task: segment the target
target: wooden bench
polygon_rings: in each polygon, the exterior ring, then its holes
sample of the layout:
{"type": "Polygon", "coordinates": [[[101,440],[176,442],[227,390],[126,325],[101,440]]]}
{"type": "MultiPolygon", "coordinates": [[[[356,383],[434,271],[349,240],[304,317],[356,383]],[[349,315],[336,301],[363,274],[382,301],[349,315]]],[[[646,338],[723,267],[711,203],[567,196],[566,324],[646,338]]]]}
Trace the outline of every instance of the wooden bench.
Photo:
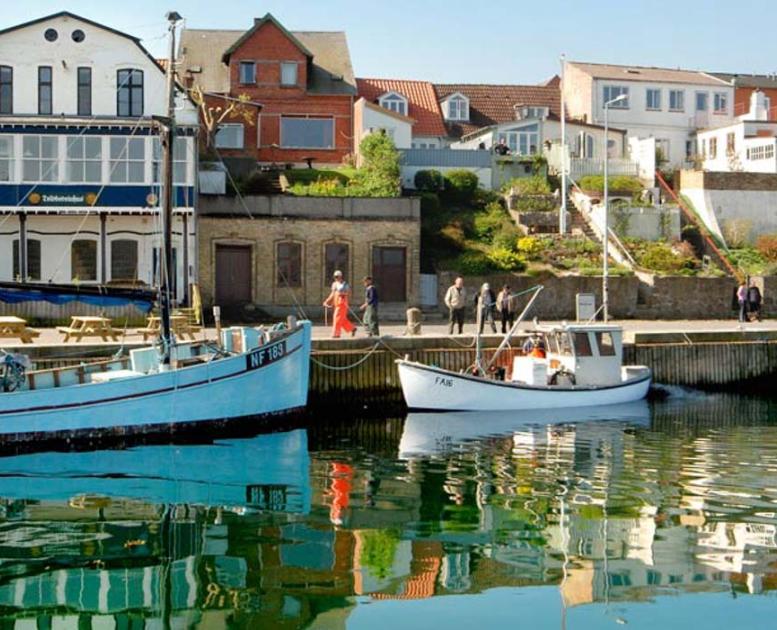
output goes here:
{"type": "Polygon", "coordinates": [[[28,328],[26,320],[15,316],[0,316],[0,338],[17,338],[21,339],[22,343],[32,343],[33,339],[40,336],[40,331],[34,329],[28,328]]]}

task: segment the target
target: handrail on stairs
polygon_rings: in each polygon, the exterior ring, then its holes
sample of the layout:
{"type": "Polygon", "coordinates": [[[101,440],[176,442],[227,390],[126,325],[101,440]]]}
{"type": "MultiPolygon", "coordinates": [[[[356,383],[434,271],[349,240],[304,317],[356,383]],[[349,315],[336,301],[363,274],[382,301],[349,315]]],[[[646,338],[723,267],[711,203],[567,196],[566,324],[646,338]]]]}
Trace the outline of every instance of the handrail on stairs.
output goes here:
{"type": "MultiPolygon", "coordinates": [[[[638,265],[635,260],[622,242],[612,228],[608,226],[607,233],[610,241],[614,242],[620,253],[626,261],[626,265],[634,271],[638,269],[638,265]]],[[[580,207],[574,204],[577,209],[590,225],[592,222],[592,218],[580,207]]],[[[575,180],[569,177],[572,187],[582,194],[584,193],[575,180]]]]}
{"type": "Polygon", "coordinates": [[[742,274],[734,268],[724,253],[717,246],[713,240],[702,226],[700,226],[697,218],[665,180],[659,170],[655,171],[656,178],[660,185],[672,198],[678,205],[690,222],[701,228],[699,231],[701,235],[730,273],[734,277],[739,281],[743,280],[742,274]]]}

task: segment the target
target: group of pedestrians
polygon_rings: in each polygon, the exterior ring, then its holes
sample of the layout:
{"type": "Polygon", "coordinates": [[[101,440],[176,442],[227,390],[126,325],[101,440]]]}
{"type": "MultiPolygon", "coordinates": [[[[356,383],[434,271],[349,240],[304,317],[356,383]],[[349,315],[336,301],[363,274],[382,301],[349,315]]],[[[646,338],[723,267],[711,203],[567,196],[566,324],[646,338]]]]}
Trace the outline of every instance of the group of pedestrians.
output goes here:
{"type": "MultiPolygon", "coordinates": [[[[350,320],[349,313],[359,319],[350,307],[351,291],[350,285],[344,278],[342,271],[338,270],[333,273],[333,280],[330,293],[323,303],[325,309],[333,308],[332,327],[332,338],[340,338],[343,332],[352,336],[356,335],[357,328],[350,320]]],[[[368,336],[379,336],[378,303],[378,293],[371,276],[367,276],[362,279],[365,291],[364,301],[358,308],[363,314],[361,320],[368,336]]]]}
{"type": "Polygon", "coordinates": [[[751,321],[761,321],[761,312],[762,296],[759,288],[755,285],[750,285],[750,281],[747,277],[739,286],[735,293],[735,304],[738,310],[738,319],[740,323],[751,321]]]}
{"type": "MultiPolygon", "coordinates": [[[[479,333],[483,333],[486,323],[488,323],[493,334],[497,332],[496,322],[497,318],[501,323],[501,331],[504,335],[512,328],[515,317],[515,296],[512,292],[510,286],[505,283],[497,295],[491,288],[489,283],[484,283],[474,297],[473,305],[479,333]]],[[[467,305],[467,296],[462,276],[458,276],[445,295],[444,302],[449,311],[449,334],[453,334],[456,327],[459,334],[463,334],[467,305]]]]}

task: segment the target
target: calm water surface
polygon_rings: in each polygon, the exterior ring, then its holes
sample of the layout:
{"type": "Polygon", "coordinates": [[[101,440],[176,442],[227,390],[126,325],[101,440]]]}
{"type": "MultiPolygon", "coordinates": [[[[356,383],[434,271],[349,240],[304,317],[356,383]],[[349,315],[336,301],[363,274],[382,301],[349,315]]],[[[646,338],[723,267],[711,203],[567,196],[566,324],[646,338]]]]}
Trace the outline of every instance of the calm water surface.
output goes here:
{"type": "Polygon", "coordinates": [[[401,628],[689,628],[777,628],[777,401],[677,391],[665,401],[578,412],[488,415],[412,415],[407,418],[334,422],[319,419],[290,431],[198,445],[141,446],[119,450],[21,455],[0,457],[0,628],[401,628]]]}

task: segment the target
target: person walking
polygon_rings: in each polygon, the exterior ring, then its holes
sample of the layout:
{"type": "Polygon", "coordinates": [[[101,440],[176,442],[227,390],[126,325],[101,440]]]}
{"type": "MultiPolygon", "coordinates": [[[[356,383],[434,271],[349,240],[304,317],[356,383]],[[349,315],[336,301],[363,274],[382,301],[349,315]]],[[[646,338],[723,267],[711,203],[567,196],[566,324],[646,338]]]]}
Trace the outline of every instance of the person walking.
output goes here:
{"type": "Polygon", "coordinates": [[[465,290],[462,276],[456,277],[452,286],[448,289],[444,298],[444,302],[449,311],[449,334],[453,334],[455,323],[458,327],[458,334],[463,334],[464,319],[466,304],[466,290],[465,290]]]}
{"type": "Polygon", "coordinates": [[[493,334],[497,332],[494,319],[496,307],[496,298],[488,283],[484,283],[479,293],[476,297],[476,305],[479,324],[478,333],[482,334],[486,321],[488,321],[493,334]]]}
{"type": "Polygon", "coordinates": [[[747,318],[747,298],[748,290],[747,281],[743,281],[740,285],[737,290],[737,300],[739,308],[739,315],[738,319],[740,323],[746,322],[747,318]]]}
{"type": "Polygon", "coordinates": [[[505,284],[497,297],[496,306],[498,312],[500,316],[501,324],[501,330],[502,334],[507,334],[512,328],[514,322],[513,297],[509,285],[505,284]]]}
{"type": "Polygon", "coordinates": [[[378,293],[373,283],[372,277],[368,276],[363,279],[365,290],[365,302],[360,306],[360,310],[364,312],[363,321],[368,336],[379,336],[378,305],[378,293]]]}
{"type": "Polygon", "coordinates": [[[350,293],[351,293],[350,286],[344,279],[342,272],[338,270],[333,273],[334,280],[331,286],[331,291],[329,295],[323,303],[324,308],[334,308],[332,334],[333,339],[341,337],[341,331],[350,332],[352,336],[355,336],[356,328],[351,322],[348,317],[350,293]]]}
{"type": "Polygon", "coordinates": [[[747,294],[748,309],[752,321],[761,321],[761,310],[762,296],[760,290],[755,284],[749,287],[747,294]]]}

